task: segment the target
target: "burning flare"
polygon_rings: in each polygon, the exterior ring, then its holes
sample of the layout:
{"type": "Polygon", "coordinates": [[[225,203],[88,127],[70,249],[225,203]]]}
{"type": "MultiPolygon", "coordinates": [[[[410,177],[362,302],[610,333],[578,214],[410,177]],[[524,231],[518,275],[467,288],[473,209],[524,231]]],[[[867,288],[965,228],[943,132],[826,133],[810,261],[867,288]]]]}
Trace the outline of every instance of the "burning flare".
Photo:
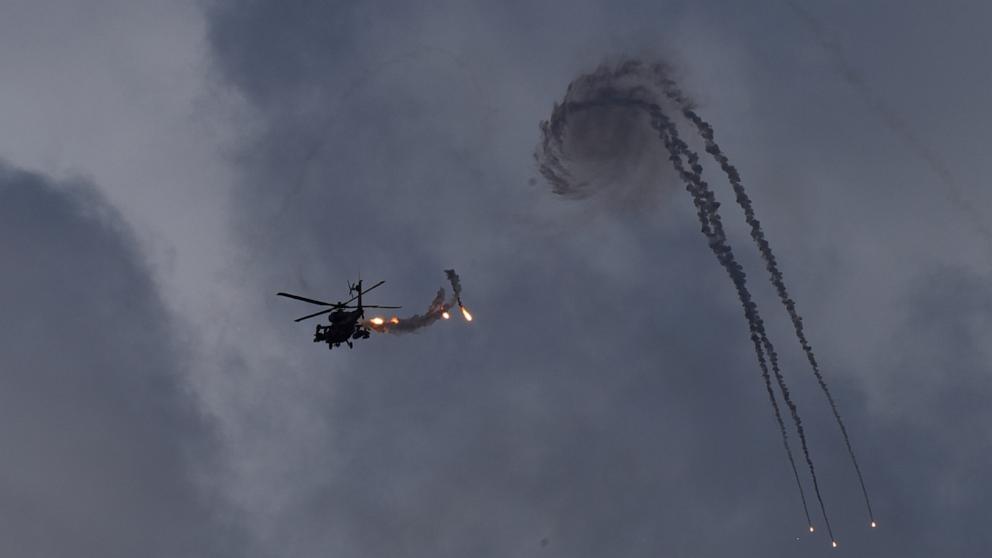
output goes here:
{"type": "Polygon", "coordinates": [[[809,532],[814,534],[815,530],[814,526],[810,525],[809,528],[809,532]]]}
{"type": "Polygon", "coordinates": [[[877,526],[877,524],[873,519],[870,524],[871,529],[872,528],[876,528],[877,526]]]}
{"type": "Polygon", "coordinates": [[[837,541],[832,541],[832,547],[837,549],[838,545],[837,541]]]}
{"type": "Polygon", "coordinates": [[[461,285],[458,277],[454,270],[444,270],[454,292],[451,298],[447,298],[445,288],[440,288],[424,313],[400,318],[395,315],[389,317],[377,316],[364,320],[363,324],[369,329],[378,333],[400,334],[413,332],[429,326],[442,319],[447,320],[451,318],[450,310],[458,306],[466,320],[471,321],[473,316],[462,306],[460,297],[461,285]]]}

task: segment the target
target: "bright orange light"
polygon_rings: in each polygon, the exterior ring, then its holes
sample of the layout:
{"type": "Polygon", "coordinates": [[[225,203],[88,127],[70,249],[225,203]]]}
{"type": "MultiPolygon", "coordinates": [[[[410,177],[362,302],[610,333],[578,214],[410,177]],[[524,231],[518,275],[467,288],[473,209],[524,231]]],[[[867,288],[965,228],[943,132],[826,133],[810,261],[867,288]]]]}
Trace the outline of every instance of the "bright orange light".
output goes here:
{"type": "Polygon", "coordinates": [[[442,318],[446,320],[450,318],[450,314],[446,311],[443,311],[441,315],[442,315],[442,318]]]}
{"type": "Polygon", "coordinates": [[[375,317],[370,320],[370,321],[373,325],[380,326],[384,324],[384,322],[383,318],[379,317],[375,317]]]}
{"type": "Polygon", "coordinates": [[[837,548],[838,547],[838,543],[836,541],[832,541],[832,546],[833,548],[837,548]]]}
{"type": "Polygon", "coordinates": [[[877,526],[877,524],[873,519],[870,524],[871,528],[876,528],[877,526]]]}
{"type": "Polygon", "coordinates": [[[460,307],[462,314],[466,321],[472,321],[473,317],[472,316],[464,306],[460,307]]]}
{"type": "Polygon", "coordinates": [[[399,324],[399,320],[398,318],[394,316],[388,321],[393,324],[399,324]]]}
{"type": "Polygon", "coordinates": [[[811,525],[809,527],[809,531],[810,533],[814,533],[815,532],[815,528],[811,525]]]}

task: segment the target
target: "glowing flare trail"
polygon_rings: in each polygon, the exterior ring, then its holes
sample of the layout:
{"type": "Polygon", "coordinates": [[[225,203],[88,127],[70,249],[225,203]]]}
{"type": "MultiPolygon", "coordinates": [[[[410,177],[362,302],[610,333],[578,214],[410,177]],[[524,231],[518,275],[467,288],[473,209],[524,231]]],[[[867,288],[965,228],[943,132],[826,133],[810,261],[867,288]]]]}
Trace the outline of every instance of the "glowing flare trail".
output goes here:
{"type": "Polygon", "coordinates": [[[394,316],[388,319],[378,316],[365,320],[364,324],[371,330],[380,333],[402,334],[416,331],[431,325],[441,319],[448,320],[451,316],[449,310],[457,304],[467,321],[472,321],[472,316],[461,303],[461,284],[458,276],[452,268],[444,271],[452,287],[452,297],[447,299],[445,289],[440,287],[425,313],[402,318],[394,316]]]}

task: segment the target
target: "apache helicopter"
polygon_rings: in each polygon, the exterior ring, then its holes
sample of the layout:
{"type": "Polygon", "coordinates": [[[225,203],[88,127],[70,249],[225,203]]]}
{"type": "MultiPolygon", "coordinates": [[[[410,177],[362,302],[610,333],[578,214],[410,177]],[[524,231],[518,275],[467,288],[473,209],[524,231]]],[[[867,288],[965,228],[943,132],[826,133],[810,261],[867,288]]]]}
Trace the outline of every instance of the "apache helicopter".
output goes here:
{"type": "Polygon", "coordinates": [[[279,291],[276,296],[282,296],[317,305],[330,307],[294,320],[298,322],[329,313],[329,319],[330,325],[324,326],[317,323],[313,342],[326,342],[330,350],[345,342],[349,348],[353,347],[352,340],[365,339],[370,336],[370,331],[364,322],[364,308],[376,308],[397,309],[402,307],[397,306],[363,305],[362,296],[381,285],[386,281],[380,281],[371,287],[363,290],[361,278],[356,284],[348,284],[350,294],[354,293],[351,299],[344,302],[330,303],[279,291]]]}

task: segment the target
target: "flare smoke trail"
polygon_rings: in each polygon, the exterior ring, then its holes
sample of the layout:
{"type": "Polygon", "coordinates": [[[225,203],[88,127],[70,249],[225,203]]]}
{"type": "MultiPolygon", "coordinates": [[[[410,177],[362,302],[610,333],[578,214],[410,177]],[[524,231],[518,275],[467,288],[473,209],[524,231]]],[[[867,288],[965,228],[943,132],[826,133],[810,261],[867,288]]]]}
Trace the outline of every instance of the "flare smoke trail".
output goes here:
{"type": "Polygon", "coordinates": [[[446,300],[446,293],[443,287],[439,289],[425,313],[402,318],[393,317],[389,319],[381,318],[374,318],[366,320],[365,324],[370,329],[382,333],[400,334],[413,332],[429,326],[441,319],[447,319],[447,311],[457,304],[458,308],[463,308],[461,301],[461,286],[459,277],[453,269],[444,270],[453,291],[451,300],[446,300]]]}
{"type": "Polygon", "coordinates": [[[868,513],[870,522],[874,524],[874,517],[866,485],[845,425],[842,419],[834,399],[823,377],[811,345],[806,337],[802,319],[784,282],[784,278],[754,210],[752,202],[743,185],[739,171],[733,166],[716,141],[714,129],[696,112],[693,104],[678,87],[674,81],[666,75],[663,66],[657,65],[651,69],[653,76],[661,86],[666,97],[676,104],[685,118],[693,124],[705,142],[705,149],[718,163],[726,175],[733,189],[737,203],[742,208],[751,236],[758,248],[774,287],[793,324],[796,336],[806,356],[815,377],[830,406],[856,473],[868,513]]]}
{"type": "Polygon", "coordinates": [[[459,307],[462,307],[461,294],[461,285],[459,277],[453,269],[449,269],[444,271],[451,285],[454,297],[459,307]]]}
{"type": "MultiPolygon", "coordinates": [[[[607,87],[597,90],[593,98],[577,102],[568,100],[553,111],[553,122],[557,118],[557,126],[541,125],[547,132],[559,135],[551,142],[545,142],[541,145],[563,145],[561,139],[568,117],[584,111],[606,107],[620,107],[647,112],[651,118],[651,126],[661,135],[673,166],[686,185],[696,207],[703,234],[708,238],[711,249],[734,283],[747,320],[756,355],[767,389],[771,391],[765,352],[774,359],[777,382],[784,388],[784,380],[778,370],[774,349],[767,336],[757,308],[746,286],[746,274],[737,262],[729,245],[717,210],[719,205],[707,183],[702,178],[698,155],[681,140],[674,125],[657,104],[643,99],[651,93],[640,85],[623,91],[607,87]],[[682,161],[683,156],[688,160],[689,170],[682,161]]],[[[825,523],[832,539],[832,531],[797,409],[791,399],[789,392],[787,388],[780,390],[789,408],[802,444],[802,448],[825,523]]],[[[794,462],[786,435],[783,439],[792,467],[794,462]]],[[[773,411],[781,423],[781,414],[773,398],[773,411]]],[[[802,499],[806,503],[800,481],[797,485],[802,499]]],[[[630,74],[624,71],[629,65],[621,66],[621,73],[630,74]]],[[[794,476],[798,477],[798,471],[794,468],[794,476]]]]}
{"type": "MultiPolygon", "coordinates": [[[[673,168],[692,197],[703,232],[712,250],[734,284],[745,313],[756,355],[793,470],[808,519],[808,509],[769,374],[769,363],[782,397],[790,411],[828,532],[832,534],[800,416],[778,364],[778,357],[765,331],[764,324],[747,288],[745,274],[728,244],[713,192],[703,179],[699,156],[679,136],[676,126],[662,109],[661,102],[674,103],[673,112],[679,112],[694,125],[704,140],[706,149],[717,161],[730,181],[738,203],[743,208],[753,239],[758,246],[777,292],[792,320],[796,334],[822,390],[826,396],[845,441],[871,515],[867,491],[846,430],[802,328],[802,321],[784,284],[784,280],[736,169],[715,142],[713,130],[695,111],[694,105],[677,87],[666,66],[659,64],[648,66],[638,61],[627,61],[613,67],[604,66],[571,82],[562,104],[555,104],[550,120],[541,123],[542,136],[535,155],[540,171],[557,194],[575,198],[587,197],[604,184],[596,184],[598,160],[591,164],[581,158],[589,149],[585,142],[602,141],[604,135],[612,140],[619,128],[621,144],[640,137],[644,113],[649,114],[650,126],[662,140],[673,168]],[[590,115],[599,112],[601,121],[590,115]]],[[[632,157],[624,148],[614,154],[621,160],[604,162],[616,166],[643,166],[642,150],[635,150],[632,157]]]]}
{"type": "Polygon", "coordinates": [[[773,285],[792,322],[797,338],[806,356],[815,377],[830,406],[856,473],[867,509],[870,522],[874,520],[867,489],[849,436],[834,399],[821,373],[813,350],[805,334],[802,318],[798,312],[795,301],[788,292],[784,282],[784,277],[754,211],[752,202],[743,185],[739,173],[716,142],[713,128],[699,116],[671,80],[666,79],[665,88],[666,95],[680,105],[683,114],[697,129],[704,140],[706,150],[719,163],[734,191],[739,206],[743,209],[746,221],[751,230],[751,236],[759,250],[773,285]]]}
{"type": "MultiPolygon", "coordinates": [[[[767,390],[771,391],[766,358],[770,362],[782,397],[788,407],[801,443],[801,447],[812,481],[816,497],[830,538],[834,540],[832,529],[819,486],[813,462],[810,455],[801,419],[779,368],[777,355],[771,342],[767,337],[762,318],[746,286],[746,275],[727,242],[721,219],[717,211],[719,205],[707,183],[701,176],[702,168],[698,160],[698,155],[681,140],[674,124],[660,110],[656,104],[649,109],[652,113],[652,123],[662,136],[674,167],[686,183],[687,190],[692,194],[702,226],[703,232],[708,238],[710,247],[728,273],[736,288],[747,319],[753,344],[767,390]],[[681,157],[687,158],[689,169],[685,168],[681,157]]],[[[807,516],[808,525],[812,526],[805,503],[805,496],[799,482],[799,488],[807,516]]],[[[777,403],[773,403],[776,419],[782,422],[777,403]]],[[[798,474],[789,448],[789,459],[798,480],[798,474]]],[[[783,440],[788,450],[788,439],[786,435],[783,440]]]]}
{"type": "Polygon", "coordinates": [[[445,302],[445,290],[441,287],[425,313],[417,314],[404,318],[397,318],[389,320],[380,319],[381,323],[371,320],[367,320],[367,324],[370,329],[382,333],[390,333],[397,334],[414,332],[431,325],[442,318],[442,314],[446,311],[449,304],[445,302]]]}

